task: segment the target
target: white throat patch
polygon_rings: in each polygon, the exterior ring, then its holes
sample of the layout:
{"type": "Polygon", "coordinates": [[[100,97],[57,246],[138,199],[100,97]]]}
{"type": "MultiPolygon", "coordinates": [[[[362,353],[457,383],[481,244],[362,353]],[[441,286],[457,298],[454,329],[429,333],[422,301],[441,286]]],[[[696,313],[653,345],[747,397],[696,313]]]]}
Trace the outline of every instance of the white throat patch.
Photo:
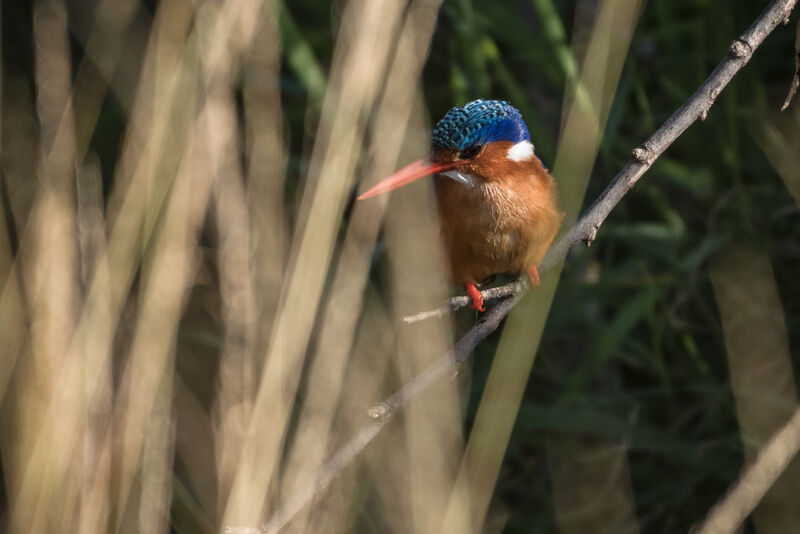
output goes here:
{"type": "Polygon", "coordinates": [[[520,162],[530,160],[534,154],[534,147],[532,143],[526,140],[525,141],[521,141],[512,146],[508,151],[507,156],[508,159],[516,162],[520,162]]]}

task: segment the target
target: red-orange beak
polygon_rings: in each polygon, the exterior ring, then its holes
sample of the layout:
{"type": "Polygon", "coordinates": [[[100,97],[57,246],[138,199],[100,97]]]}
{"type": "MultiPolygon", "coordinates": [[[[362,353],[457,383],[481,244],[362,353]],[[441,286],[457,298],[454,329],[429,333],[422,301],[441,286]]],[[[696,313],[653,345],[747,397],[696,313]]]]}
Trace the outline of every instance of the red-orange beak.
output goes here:
{"type": "Polygon", "coordinates": [[[467,161],[447,162],[431,162],[427,160],[418,160],[408,165],[389,177],[383,180],[356,198],[359,200],[367,199],[400,187],[423,177],[433,175],[438,173],[468,162],[467,161]]]}

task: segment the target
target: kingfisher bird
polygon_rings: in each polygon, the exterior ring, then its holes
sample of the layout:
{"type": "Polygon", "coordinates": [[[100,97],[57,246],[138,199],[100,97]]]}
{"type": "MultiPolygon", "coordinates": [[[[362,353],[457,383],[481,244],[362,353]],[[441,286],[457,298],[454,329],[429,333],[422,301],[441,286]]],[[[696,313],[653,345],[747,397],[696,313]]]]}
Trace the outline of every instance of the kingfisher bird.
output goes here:
{"type": "Polygon", "coordinates": [[[448,257],[453,281],[464,285],[472,301],[472,309],[486,311],[478,287],[496,274],[512,274],[526,271],[534,288],[539,285],[538,266],[558,231],[563,215],[559,208],[555,181],[535,153],[528,129],[519,111],[505,101],[480,99],[450,109],[436,125],[431,136],[432,149],[428,157],[411,163],[359,196],[358,200],[366,199],[399,187],[426,176],[433,176],[444,249],[448,257]]]}

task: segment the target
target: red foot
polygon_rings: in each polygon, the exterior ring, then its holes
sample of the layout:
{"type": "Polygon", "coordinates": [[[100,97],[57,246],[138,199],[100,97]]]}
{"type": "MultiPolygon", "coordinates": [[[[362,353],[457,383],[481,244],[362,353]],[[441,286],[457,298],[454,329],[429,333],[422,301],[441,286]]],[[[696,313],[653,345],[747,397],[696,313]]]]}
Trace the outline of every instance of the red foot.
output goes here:
{"type": "Polygon", "coordinates": [[[484,312],[485,308],[483,304],[483,298],[480,292],[473,283],[466,283],[465,285],[467,294],[471,297],[472,301],[471,308],[479,311],[484,312]]]}
{"type": "Polygon", "coordinates": [[[538,287],[540,284],[540,277],[538,271],[537,266],[534,265],[527,269],[527,273],[529,277],[532,287],[538,287]]]}

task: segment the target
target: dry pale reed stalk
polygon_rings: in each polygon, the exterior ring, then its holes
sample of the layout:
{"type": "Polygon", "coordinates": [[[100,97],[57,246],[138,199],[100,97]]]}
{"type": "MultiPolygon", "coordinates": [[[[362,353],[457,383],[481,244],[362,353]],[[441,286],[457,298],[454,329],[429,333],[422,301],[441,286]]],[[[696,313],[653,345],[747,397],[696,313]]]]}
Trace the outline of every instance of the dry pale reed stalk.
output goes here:
{"type": "MultiPolygon", "coordinates": [[[[339,400],[339,411],[334,420],[336,431],[331,433],[328,438],[334,445],[351,435],[362,425],[365,417],[364,406],[368,406],[385,393],[386,385],[382,379],[391,369],[390,355],[394,347],[396,323],[390,315],[382,298],[375,292],[367,289],[363,305],[363,320],[355,336],[351,351],[351,359],[342,379],[347,384],[358,384],[358,387],[343,388],[339,400]]],[[[397,427],[395,435],[386,435],[383,445],[367,451],[363,459],[365,469],[359,464],[332,483],[330,491],[314,507],[303,532],[330,534],[355,531],[354,520],[362,514],[363,510],[358,501],[352,497],[366,484],[374,488],[381,505],[380,519],[383,524],[396,525],[401,523],[404,510],[393,499],[395,491],[381,491],[391,486],[391,481],[405,475],[394,470],[397,465],[387,461],[386,454],[389,449],[403,455],[403,449],[394,445],[402,440],[402,429],[397,427]],[[377,479],[389,482],[374,484],[377,479]]],[[[266,532],[273,533],[282,532],[278,523],[268,525],[266,532]]]]}
{"type": "MultiPolygon", "coordinates": [[[[384,204],[380,202],[357,203],[350,218],[331,291],[322,315],[319,340],[308,371],[307,391],[293,446],[289,453],[282,494],[293,495],[302,487],[311,484],[328,451],[333,420],[345,382],[344,377],[351,353],[353,338],[361,310],[375,240],[379,230],[384,204]]],[[[412,4],[399,36],[397,50],[389,69],[385,91],[378,107],[368,152],[371,156],[365,174],[372,179],[387,175],[394,170],[403,143],[417,83],[425,61],[440,1],[423,1],[412,4]]],[[[307,514],[294,519],[290,531],[305,532],[307,514]]],[[[331,532],[338,531],[334,525],[328,524],[326,529],[331,532]]]]}
{"type": "MultiPolygon", "coordinates": [[[[248,21],[253,21],[260,5],[255,2],[242,3],[230,0],[218,8],[212,4],[204,4],[197,13],[196,29],[198,42],[204,44],[198,49],[205,99],[192,128],[194,145],[186,152],[171,193],[159,243],[153,255],[152,274],[148,275],[129,363],[122,382],[129,388],[122,397],[125,406],[120,411],[121,441],[121,471],[117,503],[123,507],[129,496],[146,437],[147,421],[158,402],[159,383],[171,382],[174,365],[172,359],[174,338],[190,282],[190,252],[196,244],[213,184],[224,172],[232,170],[229,164],[236,148],[236,129],[231,78],[237,70],[238,59],[252,37],[254,28],[248,21]]],[[[162,470],[169,466],[159,464],[162,470]]]]}
{"type": "MultiPolygon", "coordinates": [[[[97,21],[120,21],[117,25],[96,24],[94,28],[102,28],[111,32],[111,38],[103,41],[105,55],[94,46],[89,47],[97,53],[93,55],[94,63],[90,68],[86,59],[80,63],[74,86],[70,87],[70,78],[68,56],[69,52],[65,37],[66,16],[61,5],[48,2],[38,4],[39,37],[37,74],[39,78],[48,77],[46,87],[40,89],[40,104],[44,102],[44,109],[40,106],[44,140],[48,143],[41,148],[48,153],[43,155],[47,174],[52,175],[63,173],[71,177],[73,168],[82,160],[105,90],[104,79],[110,77],[116,57],[109,53],[109,46],[118,37],[114,31],[124,26],[128,11],[118,1],[112,16],[106,17],[110,1],[105,1],[105,11],[99,13],[97,21]],[[45,13],[54,9],[63,11],[57,14],[59,27],[48,23],[53,18],[45,13]],[[74,100],[63,96],[59,97],[53,91],[66,95],[72,92],[74,100]],[[53,83],[52,77],[61,78],[60,87],[53,83]],[[93,76],[98,67],[102,76],[93,76]],[[76,129],[83,134],[75,135],[76,129]],[[77,111],[73,115],[73,104],[77,111]]],[[[10,316],[3,324],[15,329],[19,333],[1,336],[9,342],[3,345],[9,348],[11,357],[5,360],[9,370],[19,349],[18,339],[24,330],[18,322],[24,318],[18,311],[23,308],[17,300],[17,284],[15,275],[4,291],[4,297],[0,304],[1,314],[10,316]]],[[[95,465],[91,465],[92,452],[100,446],[92,441],[103,432],[99,428],[85,437],[87,441],[84,457],[84,477],[100,476],[95,465]]],[[[46,218],[52,223],[69,230],[71,214],[61,220],[58,213],[47,211],[46,218]]],[[[87,418],[91,410],[97,411],[97,399],[87,398],[87,418]]],[[[96,416],[86,420],[87,432],[98,420],[96,416]]],[[[88,262],[95,263],[85,256],[81,261],[84,272],[88,262]]],[[[32,240],[33,236],[26,232],[23,242],[32,240]]],[[[69,253],[64,258],[65,266],[70,264],[69,253]]],[[[102,388],[105,400],[108,394],[107,388],[102,388]]],[[[60,249],[52,249],[53,254],[59,255],[60,249]]],[[[64,269],[64,274],[69,277],[70,269],[64,269]]],[[[83,275],[84,285],[88,285],[88,279],[83,275]]],[[[84,496],[82,504],[91,500],[84,496]]],[[[5,390],[5,379],[0,387],[5,390]]],[[[79,385],[75,385],[76,391],[80,391],[79,385]]]]}
{"type": "Polygon", "coordinates": [[[170,165],[169,169],[174,170],[181,155],[170,154],[164,147],[180,146],[185,135],[186,114],[192,112],[175,104],[180,104],[176,73],[180,73],[183,62],[187,61],[184,56],[193,18],[193,6],[189,0],[179,0],[160,4],[151,28],[144,61],[141,70],[136,97],[128,118],[124,141],[114,174],[114,187],[107,200],[107,223],[110,229],[109,244],[110,265],[113,277],[113,301],[117,302],[127,296],[130,285],[129,280],[141,255],[141,249],[149,240],[152,226],[144,226],[141,221],[150,214],[159,212],[163,207],[165,189],[169,188],[172,179],[162,180],[159,188],[154,188],[154,174],[160,166],[170,165]]]}
{"type": "MultiPolygon", "coordinates": [[[[227,320],[239,333],[226,325],[226,348],[221,361],[216,427],[218,486],[216,507],[219,515],[223,515],[235,472],[243,462],[241,454],[255,397],[256,376],[260,366],[256,354],[263,354],[267,345],[277,306],[283,274],[287,236],[283,211],[284,149],[282,137],[282,118],[280,84],[281,51],[276,2],[270,1],[261,3],[260,20],[251,45],[246,51],[242,68],[247,164],[247,188],[237,194],[235,218],[244,220],[232,221],[240,238],[237,246],[229,239],[231,246],[246,247],[238,253],[246,255],[233,261],[226,250],[219,249],[221,285],[227,284],[232,289],[245,291],[243,279],[250,285],[249,298],[242,293],[234,304],[234,295],[226,296],[226,289],[221,287],[222,297],[251,315],[247,325],[230,306],[227,320]],[[229,351],[230,344],[246,342],[239,352],[229,351]]],[[[221,246],[229,233],[227,217],[220,213],[218,228],[221,246]]]]}
{"type": "MultiPolygon", "coordinates": [[[[57,488],[63,488],[62,494],[75,498],[77,485],[60,485],[69,471],[68,462],[77,449],[71,445],[78,437],[75,433],[79,402],[74,393],[82,390],[74,385],[83,372],[76,362],[76,356],[85,350],[87,366],[86,394],[89,398],[102,389],[102,377],[119,308],[126,295],[137,256],[140,214],[148,218],[150,228],[154,227],[154,220],[170,180],[153,180],[156,174],[160,176],[168,175],[169,164],[159,169],[169,158],[162,158],[159,132],[172,139],[182,139],[166,128],[167,124],[174,125],[180,133],[182,122],[176,119],[171,103],[175,100],[175,89],[186,89],[174,82],[174,60],[180,59],[182,34],[181,26],[186,29],[189,18],[178,3],[173,3],[159,13],[167,12],[167,16],[160,18],[154,27],[154,36],[149,65],[143,80],[153,82],[153,91],[145,90],[131,122],[134,126],[133,143],[126,143],[127,148],[136,147],[127,154],[136,153],[137,159],[127,168],[123,162],[118,178],[119,190],[124,192],[126,184],[141,182],[141,187],[131,189],[135,194],[119,193],[117,205],[112,244],[108,252],[109,276],[96,276],[89,293],[87,308],[82,320],[81,343],[73,341],[68,352],[72,357],[66,359],[67,370],[51,403],[50,413],[58,413],[58,442],[63,445],[60,450],[51,450],[49,443],[55,442],[43,431],[37,437],[32,456],[34,460],[28,463],[28,474],[33,474],[32,468],[44,466],[47,485],[38,505],[42,513],[34,514],[42,523],[55,522],[60,529],[71,523],[69,516],[72,512],[72,498],[66,498],[61,509],[43,508],[57,488]],[[125,180],[126,171],[130,179],[125,180]]],[[[24,511],[26,488],[35,491],[37,476],[25,476],[22,491],[23,498],[16,500],[24,511]]],[[[154,471],[161,482],[157,484],[163,488],[164,469],[162,465],[154,471]]],[[[60,171],[72,168],[61,159],[53,167],[60,171]]],[[[95,484],[90,495],[99,496],[103,484],[95,484]]],[[[155,444],[154,454],[163,458],[161,444],[155,444]]],[[[59,140],[70,137],[56,135],[53,145],[60,148],[59,140]]],[[[70,131],[62,126],[68,122],[61,120],[58,132],[70,131]]],[[[180,101],[191,102],[184,94],[180,94],[180,101]]],[[[157,429],[152,429],[151,434],[163,434],[157,429]]],[[[56,150],[54,156],[64,156],[60,150],[56,150]]],[[[60,249],[53,247],[51,251],[56,254],[60,249]]],[[[69,218],[54,218],[60,222],[69,218]]],[[[62,347],[71,345],[67,341],[62,347]]],[[[170,398],[168,392],[163,398],[170,398]]],[[[147,519],[146,524],[154,524],[147,519]]]]}
{"type": "Polygon", "coordinates": [[[293,405],[300,372],[331,256],[341,215],[363,141],[363,122],[374,101],[381,75],[384,71],[391,42],[387,37],[394,31],[402,6],[395,2],[379,0],[367,2],[354,1],[347,4],[335,52],[331,86],[326,97],[301,209],[301,219],[293,243],[292,257],[265,361],[251,423],[243,453],[248,460],[237,471],[223,521],[224,526],[252,525],[258,523],[272,481],[281,460],[286,427],[293,405]]]}
{"type": "MultiPolygon", "coordinates": [[[[542,285],[517,307],[508,320],[492,366],[450,503],[443,529],[448,532],[473,532],[479,530],[483,523],[511,431],[533,361],[560,272],[560,268],[544,277],[542,285]]],[[[558,182],[562,209],[566,210],[565,226],[570,227],[577,216],[591,171],[633,31],[637,23],[640,6],[639,0],[612,0],[601,5],[589,44],[581,76],[582,83],[590,93],[591,107],[574,105],[565,122],[553,173],[558,182]]]]}
{"type": "MultiPolygon", "coordinates": [[[[76,486],[57,486],[51,476],[49,455],[33,456],[31,445],[39,438],[55,444],[61,437],[46,408],[59,383],[60,368],[64,363],[63,347],[72,343],[79,292],[76,226],[74,206],[74,126],[71,108],[70,60],[66,28],[66,9],[62,2],[42,0],[34,9],[34,38],[36,45],[36,61],[37,113],[41,130],[36,199],[26,229],[27,241],[21,245],[20,255],[30,319],[29,334],[25,360],[20,373],[13,401],[19,422],[16,436],[19,456],[11,457],[17,467],[39,464],[35,471],[23,469],[16,473],[8,473],[17,503],[12,518],[11,530],[20,532],[53,530],[62,521],[72,522],[78,494],[76,486]]],[[[68,467],[73,478],[80,478],[79,461],[68,467]]]]}
{"type": "MultiPolygon", "coordinates": [[[[243,460],[241,454],[254,403],[257,366],[255,355],[267,342],[279,294],[284,262],[285,224],[283,213],[283,153],[281,123],[280,74],[280,49],[276,9],[273,2],[262,2],[251,46],[245,52],[243,74],[248,166],[246,189],[238,162],[239,149],[234,145],[226,147],[219,178],[215,183],[216,228],[219,240],[218,259],[225,339],[220,363],[215,435],[218,479],[217,514],[223,514],[235,472],[243,460]]],[[[230,120],[235,120],[235,109],[229,109],[230,120]]],[[[227,143],[235,143],[232,136],[227,143]]]]}
{"type": "Polygon", "coordinates": [[[249,212],[251,239],[251,267],[253,271],[257,312],[257,328],[259,335],[255,341],[257,353],[263,354],[268,342],[276,311],[285,267],[288,236],[284,210],[284,182],[286,161],[280,88],[281,46],[278,23],[278,2],[269,1],[262,4],[261,22],[250,49],[245,54],[243,69],[243,91],[247,163],[247,207],[249,212]]]}
{"type": "MultiPolygon", "coordinates": [[[[83,466],[78,532],[90,533],[102,531],[107,523],[109,511],[108,498],[110,487],[111,464],[109,455],[102,453],[107,446],[108,432],[112,409],[112,373],[110,361],[102,361],[97,369],[85,368],[85,375],[97,377],[91,388],[85,381],[83,441],[83,466]]],[[[108,278],[107,265],[104,260],[106,243],[101,170],[99,161],[96,157],[89,158],[77,176],[77,196],[78,237],[80,252],[81,280],[84,291],[88,289],[96,277],[108,278]]]]}
{"type": "MultiPolygon", "coordinates": [[[[170,532],[170,513],[173,491],[173,466],[175,431],[174,425],[173,402],[174,365],[169,360],[157,384],[152,407],[147,421],[144,426],[144,442],[142,446],[138,484],[140,488],[136,521],[130,528],[124,527],[118,530],[124,531],[153,532],[170,532]]],[[[184,283],[188,286],[191,282],[192,273],[179,273],[172,273],[173,282],[181,282],[177,278],[184,274],[189,274],[184,283]]],[[[185,250],[187,263],[192,262],[191,250],[185,250]]]]}
{"type": "MultiPolygon", "coordinates": [[[[86,458],[93,457],[95,471],[87,475],[79,527],[80,532],[95,532],[105,529],[114,513],[118,520],[123,514],[125,502],[115,507],[112,489],[119,490],[119,482],[112,488],[109,474],[113,444],[112,417],[100,418],[91,413],[95,406],[103,402],[109,383],[111,343],[139,256],[140,238],[149,239],[149,235],[141,236],[142,222],[149,209],[148,202],[160,207],[167,188],[152,192],[152,174],[160,164],[165,170],[176,165],[183,148],[163,157],[157,152],[162,139],[172,139],[177,146],[183,143],[181,131],[186,121],[179,118],[169,127],[170,112],[181,108],[170,106],[180,92],[185,90],[187,67],[175,69],[179,75],[173,84],[159,83],[157,79],[173,74],[166,69],[179,66],[190,13],[187,5],[177,2],[168,9],[159,10],[154,24],[137,102],[132,108],[123,157],[127,156],[127,163],[120,164],[115,177],[117,198],[121,199],[115,213],[110,246],[104,251],[87,298],[82,333],[86,338],[85,352],[90,375],[96,378],[87,381],[88,420],[97,428],[87,428],[86,458]],[[159,89],[151,93],[145,89],[151,83],[159,89]],[[162,118],[148,116],[150,112],[163,112],[162,118]],[[88,442],[91,436],[97,441],[95,446],[88,442]],[[164,71],[152,68],[158,62],[164,71]]],[[[148,430],[142,483],[151,499],[142,501],[140,513],[128,516],[133,525],[151,526],[164,523],[166,515],[163,503],[168,497],[169,485],[161,467],[169,460],[171,444],[170,421],[162,415],[170,410],[165,404],[170,397],[168,382],[158,393],[161,417],[154,417],[148,430]]],[[[119,12],[109,13],[111,6],[106,2],[99,6],[97,16],[109,24],[88,38],[87,54],[98,63],[103,77],[111,73],[122,43],[114,43],[114,31],[120,31],[127,25],[133,6],[128,4],[118,6],[119,12]]],[[[78,102],[84,117],[91,117],[99,111],[98,93],[89,92],[89,96],[78,102]]],[[[88,86],[99,81],[88,68],[83,81],[88,86]]],[[[162,176],[164,185],[172,182],[166,171],[162,176]]],[[[190,103],[192,95],[188,94],[180,101],[190,103]]],[[[75,85],[82,80],[80,71],[75,85]]]]}
{"type": "MultiPolygon", "coordinates": [[[[406,383],[425,369],[453,344],[449,321],[430,321],[410,327],[403,325],[399,319],[403,312],[410,310],[427,309],[446,298],[449,289],[439,235],[438,221],[429,188],[412,187],[396,194],[387,214],[385,237],[392,279],[392,302],[398,327],[394,364],[400,383],[406,383]]],[[[406,409],[401,439],[382,449],[386,464],[396,464],[394,470],[407,473],[405,477],[393,480],[375,475],[378,484],[394,485],[395,500],[405,512],[391,527],[394,532],[439,533],[457,471],[463,445],[459,381],[445,380],[437,382],[406,409]]],[[[427,136],[418,135],[417,140],[420,153],[428,149],[427,136]]]]}
{"type": "MultiPolygon", "coordinates": [[[[106,0],[97,6],[94,15],[94,23],[85,41],[84,57],[78,67],[73,86],[75,116],[76,162],[83,161],[105,96],[124,43],[120,36],[124,34],[138,4],[131,0],[118,1],[106,0]]],[[[101,531],[107,523],[109,514],[108,497],[110,490],[110,456],[104,452],[108,445],[112,398],[111,369],[110,360],[96,362],[99,368],[87,370],[88,375],[97,377],[97,383],[86,388],[83,457],[83,478],[78,531],[87,533],[101,531]]],[[[105,227],[102,190],[99,162],[96,158],[89,160],[78,177],[77,191],[82,280],[84,291],[88,290],[96,275],[108,279],[107,263],[103,261],[105,250],[105,227]]]]}
{"type": "MultiPolygon", "coordinates": [[[[86,361],[94,372],[99,373],[107,360],[118,313],[123,300],[126,296],[142,242],[138,239],[144,221],[144,240],[148,239],[170,183],[170,161],[180,157],[186,112],[181,115],[181,106],[173,107],[173,102],[180,102],[191,111],[191,98],[187,98],[186,87],[177,83],[181,69],[176,67],[180,59],[191,13],[189,4],[169,3],[161,8],[152,33],[151,48],[145,67],[142,96],[134,109],[129,135],[117,179],[118,189],[110,211],[115,213],[111,243],[108,252],[109,277],[97,277],[91,287],[82,323],[82,338],[86,341],[79,346],[73,342],[69,354],[85,349],[86,361]],[[161,144],[162,137],[174,141],[168,145],[161,144]],[[177,151],[163,150],[165,146],[178,147],[177,151]]],[[[51,412],[58,412],[58,426],[65,431],[75,429],[78,411],[72,388],[81,371],[78,365],[68,365],[59,390],[51,405],[51,412]]],[[[64,436],[62,449],[54,451],[50,479],[54,480],[52,487],[58,487],[58,481],[63,480],[68,459],[74,448],[71,444],[77,436],[64,436]]],[[[86,380],[88,396],[94,395],[99,386],[99,377],[90,373],[86,380]]],[[[48,453],[49,442],[41,433],[33,450],[41,455],[48,453]]],[[[119,492],[124,494],[128,485],[123,475],[119,492]]],[[[129,466],[137,448],[135,442],[127,459],[129,466]]],[[[33,486],[33,477],[25,477],[28,487],[33,486]]],[[[146,409],[148,400],[146,395],[142,400],[146,409]]],[[[28,470],[38,463],[30,462],[28,470]]],[[[48,514],[42,513],[38,517],[47,518],[48,514]]],[[[93,495],[101,494],[95,487],[93,495]]]]}
{"type": "MultiPolygon", "coordinates": [[[[218,508],[222,511],[235,470],[242,460],[239,453],[245,437],[251,414],[255,385],[255,364],[253,357],[255,336],[256,308],[253,276],[249,255],[251,248],[251,240],[246,197],[242,174],[235,157],[237,153],[232,146],[219,147],[224,149],[214,189],[214,203],[218,242],[218,263],[224,332],[224,338],[219,371],[219,418],[216,431],[218,447],[218,466],[220,487],[218,508]]],[[[225,111],[228,119],[236,119],[233,110],[229,107],[225,111]]],[[[229,135],[226,144],[235,140],[229,135]]]]}
{"type": "MultiPolygon", "coordinates": [[[[798,401],[783,310],[770,260],[766,253],[747,246],[733,244],[721,252],[712,263],[710,274],[722,324],[741,437],[744,444],[746,463],[751,464],[764,443],[790,418],[797,408],[798,401]]],[[[791,463],[765,495],[752,515],[758,533],[800,532],[800,510],[796,505],[796,497],[800,491],[800,460],[791,463]]]]}
{"type": "MultiPolygon", "coordinates": [[[[36,486],[37,477],[30,476],[38,470],[45,470],[48,484],[44,494],[56,492],[56,488],[70,489],[78,486],[64,483],[73,456],[77,453],[80,435],[74,431],[80,427],[84,412],[82,399],[84,394],[91,398],[101,382],[99,375],[105,367],[121,303],[127,294],[137,255],[137,239],[139,224],[132,224],[133,228],[120,225],[115,227],[106,255],[108,270],[99,269],[98,273],[108,273],[108,277],[96,276],[88,292],[85,310],[81,316],[79,335],[60,347],[60,353],[65,363],[60,371],[58,386],[50,399],[47,415],[56,429],[57,441],[45,433],[39,433],[29,448],[32,460],[21,464],[25,470],[15,512],[23,513],[29,505],[28,495],[40,494],[36,486]],[[75,387],[82,379],[85,387],[75,387]],[[51,446],[55,442],[59,443],[58,447],[51,446]]],[[[136,213],[143,213],[141,189],[134,189],[133,201],[123,202],[118,220],[129,223],[143,219],[136,213]]],[[[35,515],[43,521],[55,517],[60,530],[64,528],[66,518],[60,516],[60,508],[43,508],[35,515]]],[[[169,45],[162,47],[164,35],[156,31],[152,57],[168,52],[158,58],[163,61],[170,58],[169,45]]],[[[154,157],[152,151],[141,150],[137,162],[142,177],[150,169],[149,162],[154,157]]],[[[166,104],[172,101],[171,94],[147,93],[143,99],[163,97],[166,104]]],[[[151,131],[150,141],[157,144],[160,140],[157,131],[151,131]]],[[[179,5],[174,3],[170,14],[180,16],[179,5]]],[[[47,499],[39,499],[39,505],[46,506],[47,499]]],[[[159,121],[163,125],[166,121],[166,116],[159,121]]],[[[175,87],[163,84],[169,90],[175,87]]],[[[68,480],[80,480],[79,476],[68,480]]]]}
{"type": "Polygon", "coordinates": [[[202,137],[208,116],[202,115],[193,131],[165,210],[165,217],[156,234],[153,250],[146,258],[143,287],[136,327],[117,399],[115,414],[114,456],[119,459],[115,469],[114,502],[116,506],[116,527],[140,528],[158,521],[160,502],[155,503],[148,518],[138,514],[149,507],[141,505],[142,501],[159,496],[162,473],[154,472],[170,468],[160,456],[170,454],[169,443],[158,439],[170,434],[159,421],[158,411],[169,411],[167,401],[172,395],[174,338],[184,301],[193,276],[196,240],[208,201],[212,178],[209,161],[205,158],[208,148],[202,137]],[[125,518],[134,484],[134,478],[141,468],[138,495],[140,507],[133,515],[125,518]],[[152,459],[151,464],[145,464],[144,459],[152,459]],[[147,489],[154,491],[153,495],[146,493],[147,489]]]}

